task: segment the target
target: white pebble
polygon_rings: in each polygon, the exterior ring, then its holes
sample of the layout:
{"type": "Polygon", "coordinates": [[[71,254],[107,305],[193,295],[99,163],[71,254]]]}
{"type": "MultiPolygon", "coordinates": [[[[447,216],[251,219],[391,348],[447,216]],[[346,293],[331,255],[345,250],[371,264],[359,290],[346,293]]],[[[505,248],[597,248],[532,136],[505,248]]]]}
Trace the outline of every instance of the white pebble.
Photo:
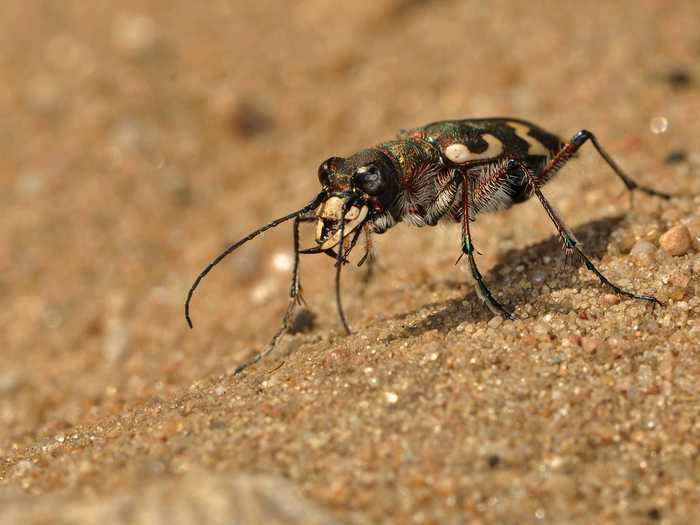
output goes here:
{"type": "Polygon", "coordinates": [[[667,118],[663,116],[658,116],[651,119],[650,124],[650,130],[655,134],[660,134],[666,132],[669,124],[667,118]]]}
{"type": "Polygon", "coordinates": [[[644,239],[641,239],[635,243],[630,252],[631,255],[638,255],[650,253],[655,253],[656,249],[655,245],[649,241],[644,239]]]}
{"type": "Polygon", "coordinates": [[[293,259],[291,255],[287,253],[278,252],[273,256],[272,263],[274,269],[280,272],[287,272],[291,270],[293,263],[293,259]]]}
{"type": "Polygon", "coordinates": [[[124,15],[117,17],[113,31],[113,42],[116,48],[123,52],[126,55],[133,57],[141,56],[147,53],[154,47],[158,40],[159,36],[159,32],[155,23],[151,18],[141,15],[124,15]]]}

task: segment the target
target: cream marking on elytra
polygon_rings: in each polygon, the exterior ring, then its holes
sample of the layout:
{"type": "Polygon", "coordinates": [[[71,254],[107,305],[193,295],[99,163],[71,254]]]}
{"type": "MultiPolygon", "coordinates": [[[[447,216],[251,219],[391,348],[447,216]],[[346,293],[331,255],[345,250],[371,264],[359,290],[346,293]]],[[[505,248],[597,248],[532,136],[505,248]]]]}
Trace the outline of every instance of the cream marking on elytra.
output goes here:
{"type": "Polygon", "coordinates": [[[445,155],[448,159],[454,163],[459,164],[466,163],[469,159],[471,153],[465,144],[451,144],[445,148],[445,155]]]}
{"type": "Polygon", "coordinates": [[[459,143],[452,144],[446,147],[444,152],[446,157],[452,162],[456,164],[462,164],[476,160],[496,158],[502,154],[504,150],[504,145],[498,138],[493,135],[485,132],[482,137],[488,144],[486,150],[480,153],[474,153],[470,151],[467,145],[459,143]]]}
{"type": "Polygon", "coordinates": [[[547,157],[550,155],[550,151],[541,143],[529,135],[530,128],[523,124],[510,121],[506,123],[509,127],[513,128],[517,136],[528,143],[528,155],[541,155],[547,157]]]}

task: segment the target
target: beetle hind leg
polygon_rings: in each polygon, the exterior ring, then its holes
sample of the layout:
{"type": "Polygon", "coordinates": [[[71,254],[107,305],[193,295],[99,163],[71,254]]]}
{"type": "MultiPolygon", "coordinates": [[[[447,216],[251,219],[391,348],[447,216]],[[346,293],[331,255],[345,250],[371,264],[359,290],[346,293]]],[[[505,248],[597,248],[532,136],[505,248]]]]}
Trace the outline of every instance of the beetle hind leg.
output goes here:
{"type": "Polygon", "coordinates": [[[584,129],[576,133],[568,143],[564,145],[560,151],[555,155],[536,178],[540,187],[550,180],[578,151],[587,141],[591,142],[598,153],[601,157],[623,183],[632,196],[635,190],[653,196],[665,199],[670,199],[673,195],[640,184],[624,172],[601,145],[595,135],[591,132],[584,129]]]}
{"type": "Polygon", "coordinates": [[[638,294],[625,289],[611,281],[598,269],[578,245],[578,242],[564,222],[549,202],[541,191],[539,182],[525,166],[513,160],[508,163],[508,169],[513,170],[520,170],[528,179],[534,193],[555,227],[562,241],[565,253],[576,256],[582,260],[587,269],[593,273],[599,280],[603,284],[611,288],[616,294],[625,296],[633,299],[642,300],[650,303],[654,306],[663,304],[657,298],[651,295],[642,294],[638,294]]]}

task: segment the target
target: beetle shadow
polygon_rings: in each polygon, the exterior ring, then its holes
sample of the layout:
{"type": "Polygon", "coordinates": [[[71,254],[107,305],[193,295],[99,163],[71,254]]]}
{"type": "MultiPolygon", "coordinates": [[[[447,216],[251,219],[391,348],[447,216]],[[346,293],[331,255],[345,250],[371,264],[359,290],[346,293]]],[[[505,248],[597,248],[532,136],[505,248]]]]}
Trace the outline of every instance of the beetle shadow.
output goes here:
{"type": "MultiPolygon", "coordinates": [[[[509,310],[513,311],[518,301],[527,301],[528,293],[514,293],[506,287],[508,280],[506,276],[515,272],[517,266],[523,265],[527,269],[522,275],[524,279],[528,278],[527,272],[540,266],[545,274],[543,283],[553,290],[575,287],[588,286],[604,289],[597,280],[583,285],[577,278],[577,271],[584,263],[577,258],[569,258],[568,264],[564,264],[564,253],[560,237],[554,235],[545,240],[523,248],[509,250],[502,255],[499,262],[484,275],[487,285],[496,298],[500,299],[509,310]],[[552,264],[545,266],[542,261],[544,257],[549,257],[555,264],[559,259],[559,268],[553,268],[552,264]],[[553,279],[555,272],[558,279],[553,279]]],[[[425,304],[418,309],[399,315],[395,319],[400,320],[412,317],[424,309],[438,308],[439,310],[409,325],[405,325],[401,331],[381,340],[385,342],[417,336],[431,330],[446,333],[464,322],[488,321],[495,316],[472,288],[467,295],[446,301],[425,304]]],[[[595,261],[605,254],[612,234],[624,219],[622,215],[594,220],[579,226],[572,230],[584,252],[595,261]]],[[[452,280],[446,280],[441,283],[451,287],[469,286],[469,283],[452,280]]],[[[562,305],[549,303],[547,308],[553,311],[562,309],[562,305]]],[[[546,301],[546,297],[537,299],[546,301]]]]}

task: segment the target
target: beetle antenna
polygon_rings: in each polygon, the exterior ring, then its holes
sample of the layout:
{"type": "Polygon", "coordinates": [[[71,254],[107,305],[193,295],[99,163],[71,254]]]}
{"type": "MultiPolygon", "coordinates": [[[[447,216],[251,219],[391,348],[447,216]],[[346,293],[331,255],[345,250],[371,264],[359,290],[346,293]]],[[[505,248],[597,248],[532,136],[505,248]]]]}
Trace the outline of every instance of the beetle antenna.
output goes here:
{"type": "Polygon", "coordinates": [[[335,290],[336,294],[336,300],[339,316],[345,330],[348,335],[351,335],[351,331],[348,325],[342,305],[341,296],[340,277],[344,259],[343,255],[344,249],[344,241],[345,219],[344,219],[349,202],[349,200],[344,200],[342,208],[340,226],[340,241],[338,245],[338,249],[336,263],[335,290]]]}
{"type": "Polygon", "coordinates": [[[275,227],[280,224],[312,210],[318,206],[325,196],[325,192],[322,191],[309,203],[299,210],[274,220],[249,234],[243,238],[231,245],[204,268],[196,278],[188,292],[185,304],[185,318],[190,328],[194,327],[189,313],[191,300],[196,289],[203,278],[219,263],[226,257],[238,248],[267,230],[275,227]]]}

